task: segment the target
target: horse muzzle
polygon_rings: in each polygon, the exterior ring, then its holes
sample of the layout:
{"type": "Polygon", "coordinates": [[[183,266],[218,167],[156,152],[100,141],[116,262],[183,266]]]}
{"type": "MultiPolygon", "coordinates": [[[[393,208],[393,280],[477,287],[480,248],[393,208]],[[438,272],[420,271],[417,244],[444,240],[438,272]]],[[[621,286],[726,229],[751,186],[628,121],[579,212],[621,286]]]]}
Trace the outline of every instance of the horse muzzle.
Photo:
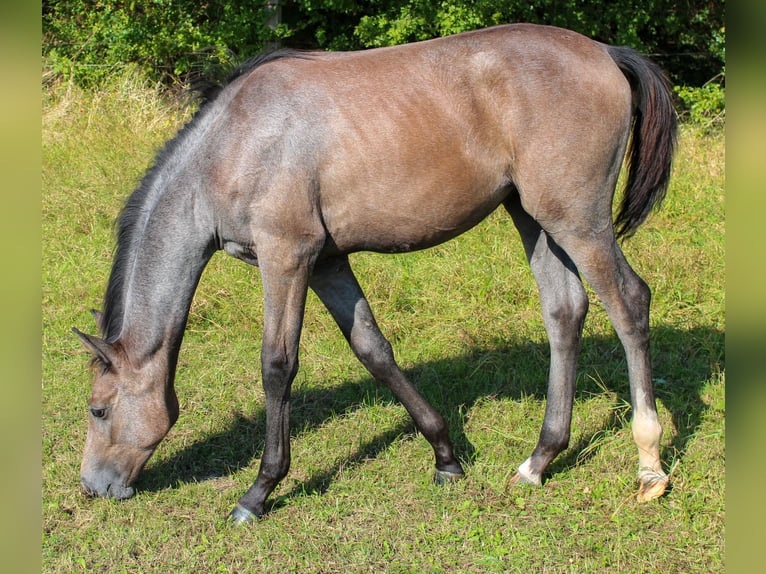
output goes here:
{"type": "Polygon", "coordinates": [[[81,484],[84,491],[88,496],[97,497],[112,498],[120,500],[130,498],[135,494],[135,490],[132,486],[122,485],[116,482],[109,482],[103,481],[99,482],[89,480],[81,475],[81,484]]]}

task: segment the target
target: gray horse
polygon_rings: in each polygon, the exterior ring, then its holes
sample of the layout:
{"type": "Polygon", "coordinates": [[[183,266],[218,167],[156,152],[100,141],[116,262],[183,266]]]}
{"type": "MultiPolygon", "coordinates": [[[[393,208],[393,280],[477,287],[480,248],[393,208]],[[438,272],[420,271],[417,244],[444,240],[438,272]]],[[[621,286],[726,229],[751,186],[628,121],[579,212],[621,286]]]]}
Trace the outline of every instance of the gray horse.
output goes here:
{"type": "Polygon", "coordinates": [[[626,352],[633,410],[632,430],[638,449],[639,499],[650,500],[663,494],[669,481],[658,456],[661,431],[655,407],[649,355],[649,288],[629,266],[616,241],[632,235],[666,193],[675,144],[676,118],[667,81],[655,65],[628,48],[608,46],[563,29],[530,25],[506,25],[403,46],[348,53],[278,52],[244,64],[225,87],[213,92],[197,114],[159,155],[120,215],[117,246],[102,313],[96,313],[101,338],[75,331],[94,355],[95,378],[89,403],[89,427],[81,469],[82,484],[87,494],[125,498],[134,494],[132,483],[179,415],[173,379],[189,309],[201,273],[216,249],[260,268],[264,294],[264,324],[261,357],[267,419],[265,445],[258,477],[228,517],[238,523],[264,515],[264,503],[290,465],[289,423],[290,387],[298,368],[298,348],[307,291],[310,287],[327,307],[362,364],[401,401],[435,452],[436,483],[462,477],[444,420],[404,377],[349,265],[348,254],[362,250],[395,253],[432,247],[467,231],[502,204],[518,229],[539,290],[551,351],[547,406],[538,444],[513,479],[538,485],[548,464],[568,445],[578,353],[588,301],[579,273],[585,277],[603,303],[626,352]],[[626,191],[613,222],[612,207],[617,178],[627,152],[629,166],[626,191]]]}

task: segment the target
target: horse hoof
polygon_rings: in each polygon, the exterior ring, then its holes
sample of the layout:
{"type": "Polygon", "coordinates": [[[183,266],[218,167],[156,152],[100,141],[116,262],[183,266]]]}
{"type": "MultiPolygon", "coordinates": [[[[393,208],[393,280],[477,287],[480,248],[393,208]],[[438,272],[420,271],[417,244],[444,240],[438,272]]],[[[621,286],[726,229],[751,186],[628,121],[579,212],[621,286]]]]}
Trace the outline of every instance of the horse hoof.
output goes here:
{"type": "Polygon", "coordinates": [[[541,486],[541,481],[520,473],[521,472],[517,472],[510,480],[510,484],[517,484],[535,486],[541,486]]]}
{"type": "Polygon", "coordinates": [[[662,496],[666,491],[668,484],[668,478],[664,473],[652,472],[648,472],[643,474],[639,477],[640,485],[637,496],[638,502],[648,502],[662,496]]]}
{"type": "Polygon", "coordinates": [[[236,526],[244,524],[250,524],[254,522],[257,517],[254,513],[239,504],[237,504],[227,517],[227,521],[231,524],[236,526]]]}
{"type": "Polygon", "coordinates": [[[465,476],[463,472],[453,472],[442,470],[436,469],[433,479],[433,483],[440,486],[453,483],[461,479],[465,476]]]}

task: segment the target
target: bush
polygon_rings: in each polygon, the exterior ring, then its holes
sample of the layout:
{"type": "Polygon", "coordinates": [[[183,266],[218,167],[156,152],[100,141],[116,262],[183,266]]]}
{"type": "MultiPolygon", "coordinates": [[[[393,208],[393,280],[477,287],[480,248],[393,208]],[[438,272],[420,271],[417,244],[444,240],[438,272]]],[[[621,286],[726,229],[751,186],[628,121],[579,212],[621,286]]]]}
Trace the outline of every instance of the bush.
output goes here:
{"type": "Polygon", "coordinates": [[[130,63],[145,69],[153,79],[162,79],[165,83],[184,82],[193,74],[211,75],[262,50],[269,43],[280,41],[287,47],[348,50],[405,43],[508,22],[529,22],[567,27],[603,42],[628,45],[653,56],[677,84],[698,86],[721,71],[725,64],[724,0],[688,0],[681,4],[667,0],[613,0],[609,2],[588,2],[584,0],[385,0],[282,0],[280,25],[268,24],[267,0],[43,0],[43,54],[49,71],[71,77],[80,85],[98,84],[116,69],[130,63]]]}
{"type": "Polygon", "coordinates": [[[120,68],[132,63],[143,69],[154,79],[160,79],[167,84],[184,81],[192,74],[215,75],[215,69],[231,66],[236,59],[259,52],[274,33],[264,24],[268,15],[263,5],[244,0],[232,1],[192,2],[188,0],[47,0],[43,6],[44,57],[51,72],[69,77],[82,86],[98,85],[120,68]]]}
{"type": "Polygon", "coordinates": [[[681,101],[680,114],[682,118],[706,131],[721,127],[725,120],[725,89],[719,82],[711,81],[701,87],[676,86],[675,90],[681,101]]]}

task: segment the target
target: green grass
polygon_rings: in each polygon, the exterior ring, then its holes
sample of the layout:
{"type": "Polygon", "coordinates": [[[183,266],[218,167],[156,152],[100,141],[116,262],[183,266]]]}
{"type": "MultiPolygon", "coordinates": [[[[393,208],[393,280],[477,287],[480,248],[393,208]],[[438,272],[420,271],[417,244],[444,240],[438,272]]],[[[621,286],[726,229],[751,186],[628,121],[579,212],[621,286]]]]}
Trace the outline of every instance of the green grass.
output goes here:
{"type": "Polygon", "coordinates": [[[724,568],[724,260],[723,137],[683,129],[674,179],[665,205],[624,248],[629,259],[653,289],[653,352],[664,462],[671,473],[672,491],[654,503],[640,504],[634,499],[637,456],[630,432],[627,379],[623,353],[599,302],[593,297],[584,337],[570,448],[555,460],[543,488],[512,487],[508,479],[535,444],[544,412],[548,353],[536,289],[509,217],[499,212],[459,239],[429,251],[401,256],[358,254],[351,258],[382,328],[394,346],[400,363],[425,396],[448,418],[459,455],[468,465],[467,480],[441,489],[430,484],[433,454],[401,408],[357,363],[331,319],[313,295],[308,300],[299,374],[294,384],[293,469],[274,494],[274,511],[251,528],[230,529],[222,518],[255,478],[263,442],[264,414],[258,362],[261,326],[261,294],[257,270],[217,254],[204,274],[192,309],[176,378],[182,415],[141,476],[137,497],[123,502],[86,498],[78,489],[79,462],[87,428],[85,406],[89,391],[88,358],[69,328],[95,331],[88,309],[99,306],[111,262],[113,218],[163,141],[172,136],[186,116],[139,79],[121,77],[110,91],[95,95],[56,85],[45,92],[43,106],[43,434],[42,551],[44,572],[344,572],[722,572],[724,568]]]}

